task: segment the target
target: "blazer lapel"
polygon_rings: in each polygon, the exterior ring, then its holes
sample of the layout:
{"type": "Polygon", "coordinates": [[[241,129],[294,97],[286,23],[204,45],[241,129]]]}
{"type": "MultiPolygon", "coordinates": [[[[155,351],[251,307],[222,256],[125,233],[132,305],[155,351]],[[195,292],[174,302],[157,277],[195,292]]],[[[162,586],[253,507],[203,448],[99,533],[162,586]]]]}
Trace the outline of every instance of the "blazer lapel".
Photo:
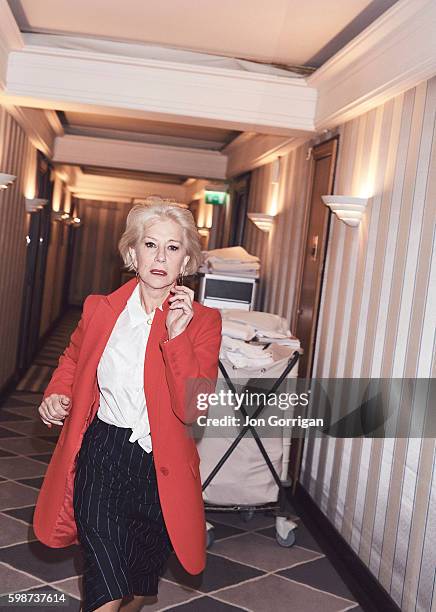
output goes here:
{"type": "MultiPolygon", "coordinates": [[[[118,318],[126,305],[127,301],[137,284],[136,279],[132,279],[110,294],[102,297],[88,325],[88,332],[84,341],[83,352],[86,356],[84,365],[87,372],[93,372],[95,384],[98,364],[118,318]]],[[[169,306],[168,299],[163,304],[163,310],[157,309],[152,324],[144,361],[144,388],[151,431],[155,433],[159,427],[159,408],[160,388],[165,382],[164,364],[160,349],[160,340],[167,338],[166,323],[166,317],[169,306]]]]}
{"type": "Polygon", "coordinates": [[[97,367],[106,345],[118,318],[125,306],[128,298],[131,294],[136,284],[136,280],[132,279],[117,290],[107,296],[102,296],[88,325],[81,352],[84,354],[83,371],[92,373],[96,382],[97,367]]]}
{"type": "Polygon", "coordinates": [[[167,338],[166,322],[166,318],[169,306],[168,297],[162,306],[162,310],[157,309],[154,316],[147,345],[144,363],[144,388],[150,425],[150,429],[155,433],[160,427],[160,412],[159,407],[162,387],[165,383],[165,371],[163,359],[160,348],[160,341],[167,338]]]}

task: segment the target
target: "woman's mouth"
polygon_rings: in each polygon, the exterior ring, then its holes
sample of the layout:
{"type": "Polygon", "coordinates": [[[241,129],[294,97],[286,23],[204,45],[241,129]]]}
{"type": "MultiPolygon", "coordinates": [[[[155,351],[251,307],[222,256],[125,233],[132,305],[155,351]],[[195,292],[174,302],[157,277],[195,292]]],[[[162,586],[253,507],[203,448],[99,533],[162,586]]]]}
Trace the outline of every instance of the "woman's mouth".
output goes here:
{"type": "Polygon", "coordinates": [[[167,276],[167,273],[163,270],[156,269],[152,269],[150,272],[151,274],[159,276],[167,276]]]}

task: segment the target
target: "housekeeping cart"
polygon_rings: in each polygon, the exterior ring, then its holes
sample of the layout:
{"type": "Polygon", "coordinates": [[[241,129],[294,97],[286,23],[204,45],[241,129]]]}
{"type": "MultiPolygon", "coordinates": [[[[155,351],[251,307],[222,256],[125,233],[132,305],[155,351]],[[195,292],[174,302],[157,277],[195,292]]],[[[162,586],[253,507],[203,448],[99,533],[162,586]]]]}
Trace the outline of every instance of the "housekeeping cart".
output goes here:
{"type": "MultiPolygon", "coordinates": [[[[293,483],[288,479],[288,474],[292,429],[284,426],[273,436],[261,438],[255,425],[244,425],[247,415],[256,422],[268,407],[261,402],[254,408],[242,405],[239,410],[240,424],[224,428],[225,432],[218,435],[204,428],[203,436],[196,442],[200,458],[200,469],[205,509],[223,512],[239,512],[244,520],[249,521],[256,512],[274,511],[275,516],[276,540],[281,546],[290,547],[296,541],[295,531],[297,524],[292,521],[287,492],[293,483]]],[[[258,383],[262,381],[270,387],[262,390],[267,394],[275,394],[288,378],[297,378],[299,357],[303,352],[297,340],[298,348],[274,344],[266,346],[274,361],[267,365],[238,368],[229,361],[221,357],[219,364],[218,388],[227,389],[234,394],[252,390],[253,386],[259,390],[258,383]]],[[[234,406],[209,406],[208,418],[234,415],[234,406]]],[[[207,522],[207,547],[211,546],[214,539],[213,525],[207,522]]]]}

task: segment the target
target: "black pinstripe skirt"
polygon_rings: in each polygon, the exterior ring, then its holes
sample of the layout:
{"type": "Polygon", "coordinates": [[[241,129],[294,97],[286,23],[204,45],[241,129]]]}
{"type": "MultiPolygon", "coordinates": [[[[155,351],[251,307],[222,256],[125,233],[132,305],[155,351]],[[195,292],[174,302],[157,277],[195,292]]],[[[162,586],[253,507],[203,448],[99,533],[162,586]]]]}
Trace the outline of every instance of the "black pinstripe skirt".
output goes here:
{"type": "Polygon", "coordinates": [[[163,518],[159,500],[153,454],[145,451],[136,443],[128,442],[132,430],[107,424],[95,417],[85,434],[77,460],[73,501],[79,541],[84,551],[84,593],[83,612],[90,612],[107,602],[131,595],[156,595],[158,590],[158,581],[172,548],[163,518]]]}

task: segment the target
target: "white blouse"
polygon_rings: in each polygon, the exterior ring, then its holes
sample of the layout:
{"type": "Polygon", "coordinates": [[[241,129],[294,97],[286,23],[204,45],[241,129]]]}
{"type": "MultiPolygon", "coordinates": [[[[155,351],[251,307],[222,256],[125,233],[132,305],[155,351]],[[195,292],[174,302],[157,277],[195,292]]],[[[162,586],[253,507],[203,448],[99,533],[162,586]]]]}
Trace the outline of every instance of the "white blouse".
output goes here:
{"type": "Polygon", "coordinates": [[[126,306],[118,318],[101,358],[97,370],[97,377],[100,393],[100,404],[97,415],[102,421],[119,427],[132,429],[132,433],[129,439],[131,443],[138,441],[139,445],[147,452],[152,452],[152,443],[144,389],[144,361],[147,344],[155,311],[148,315],[143,308],[140,300],[139,285],[137,285],[127,302],[126,306]]]}

